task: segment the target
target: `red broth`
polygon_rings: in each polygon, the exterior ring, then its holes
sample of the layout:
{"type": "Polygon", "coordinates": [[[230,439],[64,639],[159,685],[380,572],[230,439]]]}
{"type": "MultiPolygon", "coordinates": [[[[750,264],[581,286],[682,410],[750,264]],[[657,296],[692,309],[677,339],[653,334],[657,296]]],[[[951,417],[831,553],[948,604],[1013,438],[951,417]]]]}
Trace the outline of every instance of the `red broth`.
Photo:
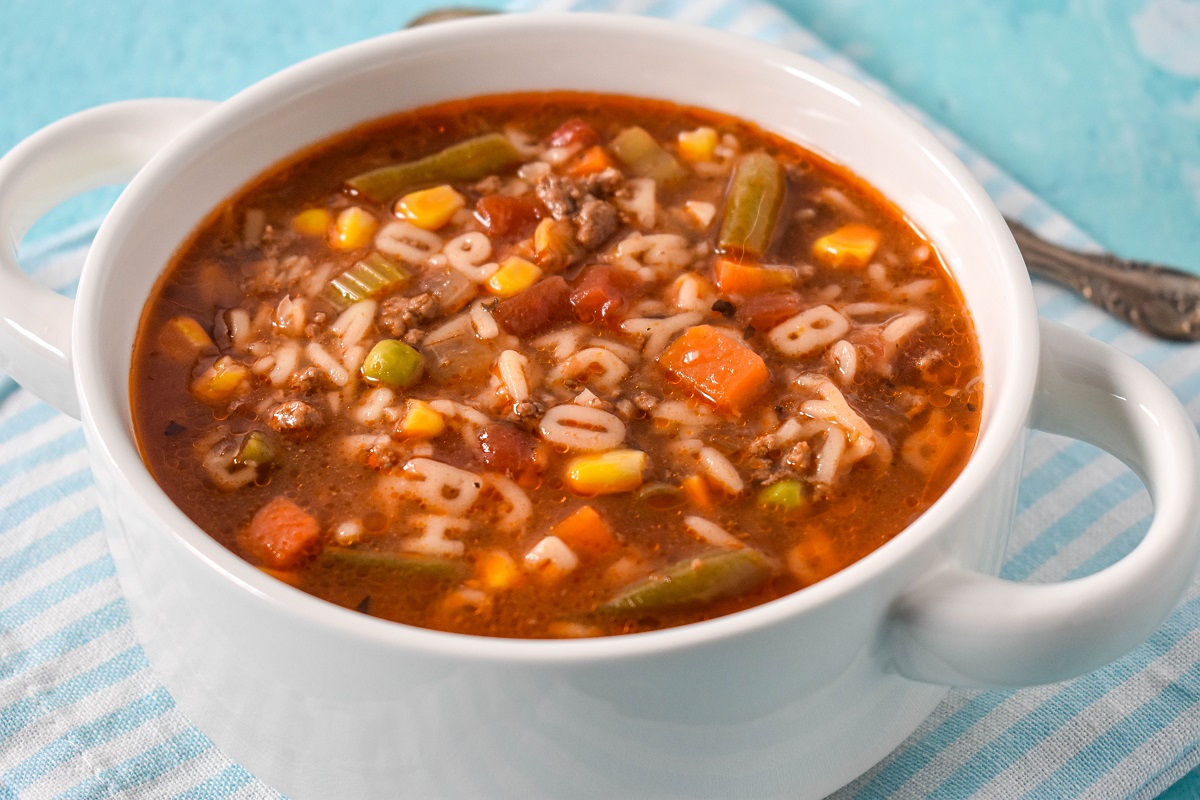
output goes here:
{"type": "Polygon", "coordinates": [[[216,540],[279,580],[344,607],[407,624],[479,635],[542,638],[623,634],[680,625],[738,611],[801,589],[858,560],[900,532],[946,489],[973,450],[983,401],[979,355],[970,317],[935,248],[889,202],[846,170],[745,122],[703,110],[626,97],[554,92],[450,102],[355,128],[278,165],[215,210],[169,263],[139,321],[131,381],[134,423],[144,460],[171,500],[216,540]]]}

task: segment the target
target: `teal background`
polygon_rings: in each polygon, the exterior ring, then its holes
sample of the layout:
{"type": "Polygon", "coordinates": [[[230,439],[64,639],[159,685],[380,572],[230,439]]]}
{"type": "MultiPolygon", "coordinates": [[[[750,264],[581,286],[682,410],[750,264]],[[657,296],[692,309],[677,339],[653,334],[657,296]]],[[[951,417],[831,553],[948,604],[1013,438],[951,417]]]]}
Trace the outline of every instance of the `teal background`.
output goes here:
{"type": "MultiPolygon", "coordinates": [[[[934,3],[911,0],[779,0],[796,19],[951,130],[1051,204],[1106,247],[1126,256],[1167,261],[1200,273],[1200,3],[1195,0],[1073,0],[934,3]]],[[[328,49],[401,28],[412,16],[440,3],[423,0],[323,0],[211,0],[186,3],[137,0],[109,3],[81,0],[0,0],[0,153],[27,135],[67,114],[105,102],[147,96],[183,96],[222,99],[281,68],[328,49]]],[[[73,201],[37,225],[29,240],[101,214],[116,192],[103,190],[73,201]]],[[[1200,799],[1200,774],[1194,773],[1166,793],[1171,800],[1200,799]]]]}
{"type": "MultiPolygon", "coordinates": [[[[1163,260],[1200,272],[1200,1],[1184,0],[958,2],[932,3],[916,0],[782,0],[781,4],[802,23],[940,121],[1058,209],[1105,246],[1124,255],[1163,260]]],[[[136,97],[181,95],[220,99],[285,66],[328,49],[399,28],[414,15],[439,3],[426,0],[324,0],[214,0],[187,3],[140,0],[106,3],[83,0],[0,0],[0,150],[5,150],[36,129],[74,111],[105,102],[136,97]]],[[[112,192],[78,202],[39,227],[32,236],[102,211],[112,192]]]]}

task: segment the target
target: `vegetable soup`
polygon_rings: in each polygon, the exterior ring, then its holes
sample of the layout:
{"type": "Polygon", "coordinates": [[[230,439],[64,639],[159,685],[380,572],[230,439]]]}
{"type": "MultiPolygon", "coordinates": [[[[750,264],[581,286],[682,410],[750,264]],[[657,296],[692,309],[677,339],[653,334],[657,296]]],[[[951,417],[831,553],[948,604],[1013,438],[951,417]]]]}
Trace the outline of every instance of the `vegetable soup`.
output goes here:
{"type": "Polygon", "coordinates": [[[484,97],[427,108],[355,128],[277,166],[216,209],[168,265],[140,319],[131,379],[134,425],[145,462],[166,493],[200,527],[251,564],[305,592],[373,616],[429,628],[492,636],[546,638],[634,633],[708,619],[772,600],[823,579],[888,541],[933,503],[960,471],[975,444],[982,404],[981,366],[970,317],[935,248],[885,199],[846,170],[746,122],[704,110],[627,97],[559,92],[484,97]]]}

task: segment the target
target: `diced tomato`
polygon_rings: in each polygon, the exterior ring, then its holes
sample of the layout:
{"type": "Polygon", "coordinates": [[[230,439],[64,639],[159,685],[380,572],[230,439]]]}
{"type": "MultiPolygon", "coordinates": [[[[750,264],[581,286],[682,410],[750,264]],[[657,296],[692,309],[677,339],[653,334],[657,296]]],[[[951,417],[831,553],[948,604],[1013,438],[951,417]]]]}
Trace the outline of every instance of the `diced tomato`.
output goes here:
{"type": "Polygon", "coordinates": [[[296,566],[319,549],[320,541],[320,529],[316,518],[287,497],[277,496],[260,508],[255,514],[248,525],[239,533],[238,542],[248,557],[263,567],[285,570],[296,566]]]}
{"type": "Polygon", "coordinates": [[[599,134],[587,123],[576,117],[567,120],[547,138],[547,144],[552,147],[563,147],[575,144],[585,147],[598,143],[600,139],[599,134]]]}
{"type": "Polygon", "coordinates": [[[485,228],[487,234],[492,237],[507,238],[525,237],[531,234],[539,219],[539,207],[534,199],[527,197],[514,197],[503,195],[487,195],[478,200],[475,207],[475,216],[485,228]]]}
{"type": "Polygon", "coordinates": [[[480,430],[474,449],[475,458],[486,468],[514,477],[536,471],[536,442],[530,434],[511,424],[502,422],[495,422],[485,426],[480,430]]]}
{"type": "Polygon", "coordinates": [[[754,401],[766,388],[770,380],[770,373],[763,359],[733,331],[709,325],[701,325],[690,328],[667,347],[658,357],[658,362],[674,383],[720,410],[739,413],[754,401]]]}
{"type": "Polygon", "coordinates": [[[598,264],[586,267],[581,273],[570,296],[570,303],[578,320],[586,324],[603,323],[611,326],[618,323],[622,312],[630,305],[634,280],[630,274],[616,267],[598,264]]]}
{"type": "Polygon", "coordinates": [[[500,303],[491,311],[498,324],[510,333],[521,337],[535,335],[571,317],[570,295],[572,290],[561,276],[556,275],[541,280],[519,294],[500,303]]]}
{"type": "Polygon", "coordinates": [[[802,311],[805,305],[802,297],[798,292],[786,291],[754,295],[746,298],[737,306],[737,319],[752,326],[758,331],[767,331],[802,311]]]}

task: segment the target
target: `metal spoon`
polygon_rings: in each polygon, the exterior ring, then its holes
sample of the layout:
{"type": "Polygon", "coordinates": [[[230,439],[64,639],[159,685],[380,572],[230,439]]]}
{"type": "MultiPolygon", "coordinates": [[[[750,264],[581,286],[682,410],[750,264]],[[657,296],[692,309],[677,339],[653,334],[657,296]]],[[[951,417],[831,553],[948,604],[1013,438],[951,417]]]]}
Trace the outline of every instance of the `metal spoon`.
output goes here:
{"type": "MultiPolygon", "coordinates": [[[[1005,219],[1031,273],[1066,286],[1094,305],[1146,332],[1160,338],[1182,341],[1200,341],[1200,276],[1159,264],[1122,258],[1106,253],[1088,253],[1063,247],[1045,240],[1017,221],[1005,219]]],[[[490,9],[467,7],[443,7],[421,14],[406,24],[408,28],[456,19],[498,13],[490,9]]]]}

